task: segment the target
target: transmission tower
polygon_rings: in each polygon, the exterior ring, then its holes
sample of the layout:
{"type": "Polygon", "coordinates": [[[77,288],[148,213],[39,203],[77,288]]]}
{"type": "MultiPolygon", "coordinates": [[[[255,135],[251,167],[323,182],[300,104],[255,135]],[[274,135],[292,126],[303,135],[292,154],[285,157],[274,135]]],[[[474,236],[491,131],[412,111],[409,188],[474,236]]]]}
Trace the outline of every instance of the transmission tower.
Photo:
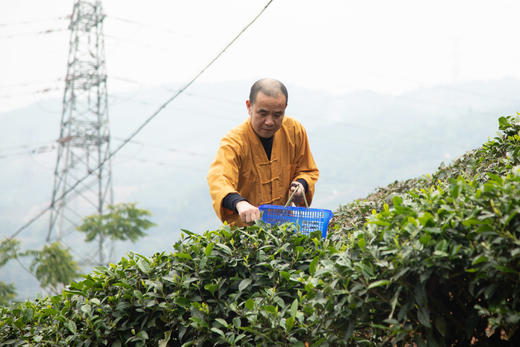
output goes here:
{"type": "MultiPolygon", "coordinates": [[[[79,225],[82,218],[92,214],[102,214],[105,206],[113,202],[111,164],[109,159],[110,147],[110,137],[107,100],[106,73],[103,28],[104,17],[100,0],[75,0],[69,28],[70,36],[67,71],[64,90],[57,159],[55,168],[50,221],[47,237],[47,241],[53,239],[60,240],[67,233],[71,232],[79,225]],[[86,175],[90,175],[87,179],[82,180],[86,175]]],[[[99,239],[100,263],[103,259],[102,250],[103,240],[99,239]]]]}

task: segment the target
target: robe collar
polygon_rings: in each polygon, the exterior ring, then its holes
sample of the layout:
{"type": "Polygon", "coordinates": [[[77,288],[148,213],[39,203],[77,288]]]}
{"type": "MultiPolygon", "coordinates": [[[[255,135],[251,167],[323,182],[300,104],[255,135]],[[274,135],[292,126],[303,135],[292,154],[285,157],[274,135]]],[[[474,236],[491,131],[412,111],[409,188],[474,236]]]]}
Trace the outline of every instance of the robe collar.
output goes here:
{"type": "Polygon", "coordinates": [[[248,130],[249,136],[252,140],[252,144],[255,148],[253,152],[254,152],[256,157],[261,161],[261,164],[268,164],[271,162],[277,161],[279,156],[279,148],[280,140],[276,140],[280,137],[280,133],[283,127],[285,120],[285,116],[282,122],[282,126],[275,133],[272,138],[271,157],[269,161],[268,157],[261,140],[260,136],[255,133],[252,126],[250,117],[248,117],[248,130]],[[255,150],[258,148],[262,148],[264,150],[260,151],[255,150]]]}

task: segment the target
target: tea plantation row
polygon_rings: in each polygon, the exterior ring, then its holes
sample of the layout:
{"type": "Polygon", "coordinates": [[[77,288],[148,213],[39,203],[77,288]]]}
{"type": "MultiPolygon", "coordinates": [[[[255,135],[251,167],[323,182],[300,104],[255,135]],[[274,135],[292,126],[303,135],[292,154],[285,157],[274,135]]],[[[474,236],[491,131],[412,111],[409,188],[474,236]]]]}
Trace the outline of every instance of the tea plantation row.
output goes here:
{"type": "Polygon", "coordinates": [[[131,253],[117,264],[98,268],[81,281],[74,283],[61,295],[14,304],[0,309],[0,340],[4,345],[93,346],[151,345],[168,346],[234,346],[295,345],[370,346],[415,344],[419,346],[520,346],[520,173],[517,167],[520,149],[519,126],[515,117],[502,117],[500,121],[501,135],[448,167],[442,167],[433,175],[382,189],[367,200],[354,202],[339,209],[327,239],[321,239],[319,235],[303,236],[292,225],[270,226],[261,223],[245,228],[223,228],[199,234],[184,231],[185,237],[174,245],[174,253],[157,253],[150,258],[131,253]]]}

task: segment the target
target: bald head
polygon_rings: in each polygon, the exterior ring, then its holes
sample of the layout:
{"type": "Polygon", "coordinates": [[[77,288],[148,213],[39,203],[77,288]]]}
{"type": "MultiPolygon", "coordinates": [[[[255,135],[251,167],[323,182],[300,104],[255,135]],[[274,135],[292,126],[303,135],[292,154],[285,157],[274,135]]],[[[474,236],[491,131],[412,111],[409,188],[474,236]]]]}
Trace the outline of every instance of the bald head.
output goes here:
{"type": "Polygon", "coordinates": [[[286,88],[284,84],[277,80],[268,78],[264,78],[257,81],[253,84],[250,91],[249,100],[251,104],[255,104],[257,93],[261,92],[267,96],[273,97],[277,97],[280,95],[284,95],[287,104],[288,98],[288,93],[286,88]]]}

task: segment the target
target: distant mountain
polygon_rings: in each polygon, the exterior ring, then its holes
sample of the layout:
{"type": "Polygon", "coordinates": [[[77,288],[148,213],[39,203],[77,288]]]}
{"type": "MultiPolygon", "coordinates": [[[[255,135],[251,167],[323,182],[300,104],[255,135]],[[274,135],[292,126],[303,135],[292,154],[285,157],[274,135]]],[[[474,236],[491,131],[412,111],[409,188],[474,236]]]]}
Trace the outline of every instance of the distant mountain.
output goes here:
{"type": "MultiPolygon", "coordinates": [[[[442,161],[449,162],[466,151],[479,146],[496,133],[498,116],[520,112],[520,80],[505,79],[497,81],[478,81],[418,90],[395,96],[364,91],[342,95],[335,95],[289,85],[289,103],[287,114],[301,120],[307,130],[313,153],[321,173],[313,206],[334,210],[340,205],[365,196],[376,188],[397,180],[433,172],[442,161]]],[[[213,228],[220,224],[212,209],[205,177],[220,140],[227,131],[247,118],[245,102],[248,96],[249,82],[231,82],[216,84],[195,84],[158,114],[113,160],[115,202],[138,202],[138,207],[150,210],[158,227],[151,229],[148,237],[135,244],[123,243],[115,245],[115,260],[130,250],[146,255],[165,250],[179,238],[181,228],[197,232],[213,228]]],[[[0,114],[3,132],[0,141],[0,190],[3,198],[0,202],[1,236],[8,236],[50,203],[56,154],[52,147],[58,137],[61,108],[61,100],[42,100],[24,108],[0,114]]],[[[112,149],[116,147],[163,104],[179,86],[173,85],[110,96],[109,110],[112,135],[112,149]]],[[[0,277],[6,282],[15,282],[21,297],[31,296],[38,291],[33,280],[12,263],[9,267],[0,269],[0,277]]],[[[20,234],[23,249],[41,248],[46,234],[49,215],[45,215],[20,234]]],[[[64,241],[79,254],[84,251],[80,234],[72,232],[64,241]]]]}

